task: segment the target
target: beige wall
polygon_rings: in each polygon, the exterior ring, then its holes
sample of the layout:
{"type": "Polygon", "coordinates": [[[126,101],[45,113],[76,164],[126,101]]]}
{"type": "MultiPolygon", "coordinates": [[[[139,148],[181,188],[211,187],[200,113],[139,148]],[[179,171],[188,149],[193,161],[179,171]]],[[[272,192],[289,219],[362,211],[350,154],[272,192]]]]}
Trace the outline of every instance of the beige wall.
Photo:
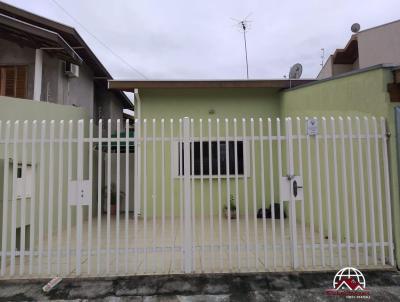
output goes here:
{"type": "Polygon", "coordinates": [[[322,68],[320,72],[317,77],[317,79],[322,79],[327,78],[332,76],[332,55],[330,55],[324,66],[322,68]]]}
{"type": "Polygon", "coordinates": [[[386,63],[400,63],[400,20],[386,25],[363,31],[357,34],[359,49],[359,67],[362,68],[368,67],[374,65],[386,63]]]}

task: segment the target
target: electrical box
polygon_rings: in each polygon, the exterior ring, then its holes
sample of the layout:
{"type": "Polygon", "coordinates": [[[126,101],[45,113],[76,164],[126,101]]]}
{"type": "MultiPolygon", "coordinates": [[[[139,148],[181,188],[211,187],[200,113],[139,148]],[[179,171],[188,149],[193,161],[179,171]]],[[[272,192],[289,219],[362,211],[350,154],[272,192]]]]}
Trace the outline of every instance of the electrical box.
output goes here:
{"type": "Polygon", "coordinates": [[[71,205],[87,205],[91,204],[92,200],[92,182],[89,180],[84,180],[80,181],[70,181],[68,187],[68,204],[71,205]]]}

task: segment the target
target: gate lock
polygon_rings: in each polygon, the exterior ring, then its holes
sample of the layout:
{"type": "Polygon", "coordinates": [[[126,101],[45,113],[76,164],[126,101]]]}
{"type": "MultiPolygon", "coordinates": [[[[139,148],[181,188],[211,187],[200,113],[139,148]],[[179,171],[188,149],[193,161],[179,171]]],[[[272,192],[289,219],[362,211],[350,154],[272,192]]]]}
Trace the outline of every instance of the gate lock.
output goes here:
{"type": "Polygon", "coordinates": [[[303,200],[303,180],[302,176],[296,175],[288,175],[281,177],[280,184],[280,196],[281,200],[286,201],[290,201],[293,197],[294,199],[295,200],[303,200]]]}
{"type": "Polygon", "coordinates": [[[302,189],[303,188],[302,186],[298,186],[297,181],[298,180],[294,180],[293,183],[293,193],[294,197],[297,197],[298,193],[298,189],[302,189]]]}

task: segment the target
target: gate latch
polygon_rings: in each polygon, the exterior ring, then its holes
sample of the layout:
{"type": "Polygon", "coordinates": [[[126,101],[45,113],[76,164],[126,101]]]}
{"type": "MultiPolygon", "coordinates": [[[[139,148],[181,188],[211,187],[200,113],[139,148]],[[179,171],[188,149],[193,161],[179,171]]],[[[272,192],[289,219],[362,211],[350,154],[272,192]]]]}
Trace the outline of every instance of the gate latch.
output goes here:
{"type": "Polygon", "coordinates": [[[303,200],[303,179],[301,176],[293,175],[287,175],[281,178],[280,195],[280,199],[283,201],[288,201],[292,200],[293,197],[295,201],[296,200],[303,200]]]}

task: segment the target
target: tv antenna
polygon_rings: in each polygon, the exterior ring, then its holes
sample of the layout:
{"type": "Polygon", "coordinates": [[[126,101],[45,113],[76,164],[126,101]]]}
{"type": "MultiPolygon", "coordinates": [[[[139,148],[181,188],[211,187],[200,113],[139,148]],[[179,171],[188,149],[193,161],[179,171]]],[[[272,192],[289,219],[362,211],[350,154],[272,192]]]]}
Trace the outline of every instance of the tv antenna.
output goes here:
{"type": "Polygon", "coordinates": [[[321,48],[321,57],[320,55],[321,60],[321,64],[320,64],[322,68],[324,65],[325,51],[325,49],[323,48],[321,48]]]}
{"type": "Polygon", "coordinates": [[[247,79],[249,79],[248,57],[247,50],[247,40],[246,33],[250,30],[252,21],[248,19],[251,14],[250,12],[250,14],[245,17],[245,18],[241,20],[236,20],[238,19],[230,18],[236,23],[235,26],[237,26],[239,30],[243,33],[244,46],[245,52],[246,72],[247,79]]]}

